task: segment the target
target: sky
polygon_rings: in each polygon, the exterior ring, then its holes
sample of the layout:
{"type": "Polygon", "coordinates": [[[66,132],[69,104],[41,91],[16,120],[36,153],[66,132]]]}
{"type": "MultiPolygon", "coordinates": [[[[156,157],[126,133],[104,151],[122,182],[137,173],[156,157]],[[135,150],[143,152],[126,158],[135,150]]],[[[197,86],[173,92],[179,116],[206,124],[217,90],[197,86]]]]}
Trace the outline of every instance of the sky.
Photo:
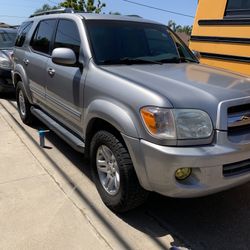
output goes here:
{"type": "MultiPolygon", "coordinates": [[[[192,25],[194,20],[192,17],[189,17],[166,12],[134,4],[133,5],[130,1],[140,4],[149,6],[160,9],[176,12],[190,16],[195,16],[198,0],[129,0],[129,1],[124,0],[102,0],[102,2],[106,3],[106,7],[102,10],[106,13],[113,12],[119,12],[124,15],[136,14],[145,18],[157,21],[166,24],[170,20],[174,20],[177,24],[184,25],[192,25]]],[[[13,25],[19,25],[23,21],[37,9],[41,7],[43,4],[56,5],[56,3],[63,2],[59,0],[0,0],[0,22],[7,23],[13,25]]]]}

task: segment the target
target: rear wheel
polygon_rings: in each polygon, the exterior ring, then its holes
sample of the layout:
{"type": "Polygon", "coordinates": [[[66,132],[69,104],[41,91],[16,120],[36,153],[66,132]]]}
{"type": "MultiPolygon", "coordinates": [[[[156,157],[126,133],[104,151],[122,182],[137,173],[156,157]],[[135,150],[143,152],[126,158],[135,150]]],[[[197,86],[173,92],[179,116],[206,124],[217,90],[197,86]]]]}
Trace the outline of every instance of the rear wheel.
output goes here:
{"type": "Polygon", "coordinates": [[[141,187],[137,177],[129,154],[127,150],[119,139],[109,132],[105,131],[99,131],[94,136],[91,143],[91,150],[90,148],[91,158],[92,174],[98,191],[105,205],[115,212],[124,212],[132,209],[142,204],[147,198],[148,192],[141,187]]]}
{"type": "Polygon", "coordinates": [[[16,96],[18,108],[19,114],[21,119],[24,123],[28,125],[32,124],[33,120],[33,116],[30,110],[31,106],[31,105],[28,100],[25,94],[24,88],[23,87],[21,83],[22,82],[18,82],[17,84],[16,91],[16,96]]]}

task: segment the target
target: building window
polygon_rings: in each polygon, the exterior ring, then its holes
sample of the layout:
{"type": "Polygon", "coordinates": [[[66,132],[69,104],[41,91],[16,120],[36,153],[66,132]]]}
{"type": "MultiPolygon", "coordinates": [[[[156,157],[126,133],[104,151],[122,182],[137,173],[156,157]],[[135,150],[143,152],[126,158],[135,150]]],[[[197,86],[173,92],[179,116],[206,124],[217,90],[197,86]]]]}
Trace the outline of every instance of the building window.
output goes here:
{"type": "Polygon", "coordinates": [[[225,17],[250,17],[250,0],[228,0],[227,3],[225,13],[225,17]]]}

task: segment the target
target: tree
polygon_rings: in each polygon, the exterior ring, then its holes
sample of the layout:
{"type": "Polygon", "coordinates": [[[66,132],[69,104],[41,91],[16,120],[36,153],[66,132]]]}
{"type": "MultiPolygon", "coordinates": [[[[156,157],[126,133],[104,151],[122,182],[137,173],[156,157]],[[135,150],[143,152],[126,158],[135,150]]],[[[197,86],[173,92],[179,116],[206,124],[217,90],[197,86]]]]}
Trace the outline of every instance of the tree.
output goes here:
{"type": "Polygon", "coordinates": [[[66,0],[58,5],[68,8],[72,8],[76,10],[87,12],[89,12],[100,13],[102,10],[106,5],[106,4],[101,2],[101,0],[97,0],[97,2],[95,5],[95,0],[66,0]]]}
{"type": "Polygon", "coordinates": [[[186,33],[186,34],[191,36],[192,31],[193,27],[194,26],[185,25],[187,26],[182,26],[181,31],[181,32],[186,33]]]}
{"type": "Polygon", "coordinates": [[[172,29],[175,33],[176,32],[184,33],[190,36],[191,35],[193,26],[185,25],[184,26],[178,25],[172,20],[171,19],[168,23],[168,27],[172,29]]]}
{"type": "Polygon", "coordinates": [[[59,7],[57,6],[51,6],[48,4],[44,4],[41,8],[37,9],[34,13],[43,12],[43,11],[47,11],[51,10],[56,9],[59,7]]]}
{"type": "Polygon", "coordinates": [[[169,20],[168,25],[168,27],[172,29],[174,32],[178,32],[181,28],[181,25],[177,25],[173,20],[169,20]]]}

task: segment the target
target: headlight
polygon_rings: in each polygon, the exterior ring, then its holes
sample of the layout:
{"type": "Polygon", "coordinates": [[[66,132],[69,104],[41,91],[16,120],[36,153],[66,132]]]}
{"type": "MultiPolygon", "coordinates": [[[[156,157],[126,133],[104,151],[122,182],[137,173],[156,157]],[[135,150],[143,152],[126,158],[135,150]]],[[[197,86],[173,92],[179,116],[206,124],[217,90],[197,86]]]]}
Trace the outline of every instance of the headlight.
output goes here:
{"type": "Polygon", "coordinates": [[[0,51],[0,69],[8,69],[8,70],[12,69],[12,61],[9,53],[2,51],[0,51]]]}
{"type": "Polygon", "coordinates": [[[158,138],[169,139],[175,139],[176,137],[176,131],[173,113],[170,109],[166,109],[155,107],[145,107],[141,109],[141,115],[143,119],[145,125],[149,132],[154,136],[158,138]]]}
{"type": "Polygon", "coordinates": [[[213,131],[213,128],[211,120],[207,113],[203,111],[199,110],[186,109],[180,109],[179,111],[177,108],[174,112],[175,119],[177,132],[178,136],[178,139],[195,139],[206,138],[210,137],[213,131]]]}
{"type": "Polygon", "coordinates": [[[145,125],[150,134],[157,138],[162,139],[201,139],[210,137],[212,135],[213,129],[212,123],[210,117],[204,111],[192,109],[169,109],[154,107],[143,107],[140,112],[145,125]]]}

